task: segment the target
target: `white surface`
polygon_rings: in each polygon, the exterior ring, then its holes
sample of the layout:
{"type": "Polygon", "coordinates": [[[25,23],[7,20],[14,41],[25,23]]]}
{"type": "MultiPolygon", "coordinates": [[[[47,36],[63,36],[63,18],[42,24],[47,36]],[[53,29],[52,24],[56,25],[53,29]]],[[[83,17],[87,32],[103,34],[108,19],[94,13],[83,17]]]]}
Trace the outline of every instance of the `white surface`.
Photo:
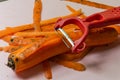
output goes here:
{"type": "MultiPolygon", "coordinates": [[[[107,47],[98,48],[90,53],[94,53],[87,56],[81,61],[78,61],[85,64],[87,68],[87,70],[83,72],[79,72],[71,69],[66,68],[62,66],[55,64],[52,65],[53,75],[53,80],[120,80],[120,39],[115,43],[107,47]]],[[[8,0],[8,1],[0,3],[0,29],[4,29],[7,26],[15,26],[19,25],[32,23],[32,14],[33,4],[34,0],[8,0]]],[[[96,12],[103,11],[100,9],[89,7],[74,3],[66,2],[58,0],[42,0],[43,2],[43,8],[42,19],[46,19],[51,18],[56,16],[60,16],[65,15],[71,13],[65,8],[66,4],[72,5],[73,7],[77,9],[82,8],[84,12],[84,13],[88,15],[93,13],[96,12]]],[[[16,74],[9,68],[5,65],[7,62],[8,53],[0,52],[0,80],[45,80],[44,76],[41,69],[39,65],[25,72],[18,75],[16,74]]],[[[95,1],[100,2],[111,5],[118,6],[120,5],[120,0],[92,0],[95,1]]],[[[0,46],[5,46],[6,44],[7,43],[0,42],[0,46]]]]}

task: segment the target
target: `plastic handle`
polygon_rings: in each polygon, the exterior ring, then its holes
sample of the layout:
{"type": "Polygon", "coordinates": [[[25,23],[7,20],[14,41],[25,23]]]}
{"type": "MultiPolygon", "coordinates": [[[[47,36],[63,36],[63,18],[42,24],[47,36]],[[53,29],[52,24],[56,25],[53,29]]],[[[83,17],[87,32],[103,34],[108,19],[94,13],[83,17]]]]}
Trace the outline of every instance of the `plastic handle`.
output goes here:
{"type": "Polygon", "coordinates": [[[106,11],[99,13],[94,14],[90,16],[83,20],[83,21],[86,25],[87,22],[87,26],[90,28],[99,27],[115,24],[119,24],[120,22],[120,7],[115,7],[117,8],[110,9],[106,11]]]}

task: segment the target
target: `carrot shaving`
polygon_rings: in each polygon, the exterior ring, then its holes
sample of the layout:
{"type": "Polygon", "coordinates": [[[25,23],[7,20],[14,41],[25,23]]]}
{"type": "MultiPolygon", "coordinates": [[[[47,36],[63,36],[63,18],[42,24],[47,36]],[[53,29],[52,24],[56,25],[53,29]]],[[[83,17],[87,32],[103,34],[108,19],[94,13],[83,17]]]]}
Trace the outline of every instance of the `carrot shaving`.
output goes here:
{"type": "MultiPolygon", "coordinates": [[[[73,12],[78,11],[69,5],[66,6],[70,12],[75,13],[73,12]]],[[[83,14],[82,10],[81,13],[80,18],[86,18],[85,14],[83,14]]]]}
{"type": "Polygon", "coordinates": [[[4,51],[10,53],[11,53],[21,48],[23,46],[15,46],[9,45],[11,46],[1,47],[0,46],[0,51],[4,51]]]}
{"type": "Polygon", "coordinates": [[[85,5],[94,7],[104,9],[109,9],[113,8],[113,6],[107,5],[100,3],[90,1],[86,0],[65,0],[63,1],[67,1],[79,3],[85,5]]]}
{"type": "Polygon", "coordinates": [[[44,72],[46,78],[48,79],[52,79],[52,73],[50,64],[48,60],[45,60],[42,64],[42,65],[44,72]]]}
{"type": "Polygon", "coordinates": [[[67,9],[71,12],[73,13],[77,11],[69,5],[66,5],[67,9]]]}
{"type": "Polygon", "coordinates": [[[63,60],[56,58],[52,58],[51,60],[56,63],[64,66],[70,68],[75,69],[73,70],[84,71],[86,69],[84,65],[83,64],[71,61],[63,60]]]}
{"type": "Polygon", "coordinates": [[[41,17],[42,8],[42,4],[41,0],[35,0],[33,12],[33,25],[35,29],[35,31],[41,31],[40,25],[41,17]]]}
{"type": "MultiPolygon", "coordinates": [[[[46,36],[49,37],[49,36],[54,36],[54,35],[57,35],[56,32],[53,31],[45,31],[45,32],[19,32],[14,34],[14,36],[17,36],[17,37],[25,37],[26,38],[26,37],[46,37],[46,36]]],[[[69,27],[71,27],[70,29],[66,29],[66,32],[70,33],[71,32],[75,29],[75,26],[72,26],[72,27],[70,26],[69,27]],[[71,28],[74,27],[74,28],[71,28]]]]}

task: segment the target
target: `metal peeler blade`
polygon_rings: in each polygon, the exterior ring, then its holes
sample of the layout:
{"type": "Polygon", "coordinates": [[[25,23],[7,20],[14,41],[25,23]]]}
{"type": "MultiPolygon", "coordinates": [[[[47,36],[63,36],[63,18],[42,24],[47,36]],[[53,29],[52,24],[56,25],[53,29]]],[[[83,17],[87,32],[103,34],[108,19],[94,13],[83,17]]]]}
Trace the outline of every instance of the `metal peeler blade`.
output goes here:
{"type": "Polygon", "coordinates": [[[69,37],[69,35],[67,35],[67,33],[62,28],[58,28],[57,30],[55,30],[59,35],[62,39],[64,43],[68,48],[72,48],[68,45],[68,43],[66,42],[66,40],[71,44],[72,47],[74,47],[74,43],[71,38],[69,37]],[[62,36],[58,33],[58,30],[62,33],[63,36],[62,36]],[[63,37],[64,36],[64,37],[63,37]]]}

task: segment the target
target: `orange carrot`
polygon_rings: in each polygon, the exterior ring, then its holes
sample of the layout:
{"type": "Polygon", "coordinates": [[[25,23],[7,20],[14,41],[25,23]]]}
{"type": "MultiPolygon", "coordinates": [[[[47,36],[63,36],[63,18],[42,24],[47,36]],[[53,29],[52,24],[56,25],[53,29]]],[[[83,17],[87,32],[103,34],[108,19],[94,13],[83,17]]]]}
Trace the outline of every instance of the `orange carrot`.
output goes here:
{"type": "Polygon", "coordinates": [[[113,8],[113,6],[107,5],[100,3],[90,1],[86,0],[65,0],[63,1],[67,1],[79,3],[81,4],[90,6],[103,9],[108,9],[113,8]]]}
{"type": "Polygon", "coordinates": [[[15,46],[9,45],[11,46],[1,47],[0,46],[0,51],[4,51],[10,53],[11,53],[23,47],[21,46],[15,46]]]}
{"type": "Polygon", "coordinates": [[[35,31],[41,31],[40,25],[41,17],[42,8],[42,4],[41,0],[35,0],[33,14],[33,25],[35,29],[35,31]]]}
{"type": "Polygon", "coordinates": [[[73,13],[77,11],[69,5],[65,6],[67,7],[69,11],[73,13]]]}
{"type": "Polygon", "coordinates": [[[52,58],[52,61],[57,63],[66,67],[71,68],[75,70],[81,71],[85,71],[86,68],[85,67],[83,64],[71,61],[63,60],[62,60],[58,58],[52,58]]]}
{"type": "Polygon", "coordinates": [[[46,60],[42,62],[42,66],[44,71],[45,77],[48,79],[52,79],[52,73],[50,64],[48,60],[46,60]]]}
{"type": "Polygon", "coordinates": [[[38,37],[34,38],[36,37],[30,38],[16,37],[7,36],[1,39],[3,40],[11,45],[16,46],[21,46],[29,44],[36,41],[40,40],[42,37],[36,38],[38,37]]]}
{"type": "MultiPolygon", "coordinates": [[[[44,31],[40,32],[19,32],[15,34],[14,35],[14,36],[21,37],[45,37],[48,36],[46,37],[50,36],[57,35],[55,31],[47,31],[43,32],[44,31]]],[[[66,26],[65,31],[68,32],[72,32],[75,28],[77,26],[73,26],[69,25],[70,26],[66,26]],[[66,28],[70,27],[70,29],[68,29],[66,28]]]]}
{"type": "MultiPolygon", "coordinates": [[[[66,47],[66,46],[63,42],[61,38],[58,36],[52,36],[44,39],[40,39],[42,40],[42,42],[40,41],[29,44],[23,47],[11,54],[10,54],[9,58],[10,60],[8,61],[8,65],[13,68],[16,72],[22,71],[31,67],[35,66],[35,65],[40,63],[45,60],[59,54],[69,51],[70,49],[66,47]],[[11,61],[14,61],[14,64],[11,64],[11,61]],[[16,60],[17,58],[17,62],[16,60]],[[12,57],[13,56],[15,57],[12,57]]],[[[69,33],[70,37],[74,40],[78,39],[80,37],[77,35],[81,35],[81,33],[77,32],[71,32],[73,33],[69,33]]]]}

